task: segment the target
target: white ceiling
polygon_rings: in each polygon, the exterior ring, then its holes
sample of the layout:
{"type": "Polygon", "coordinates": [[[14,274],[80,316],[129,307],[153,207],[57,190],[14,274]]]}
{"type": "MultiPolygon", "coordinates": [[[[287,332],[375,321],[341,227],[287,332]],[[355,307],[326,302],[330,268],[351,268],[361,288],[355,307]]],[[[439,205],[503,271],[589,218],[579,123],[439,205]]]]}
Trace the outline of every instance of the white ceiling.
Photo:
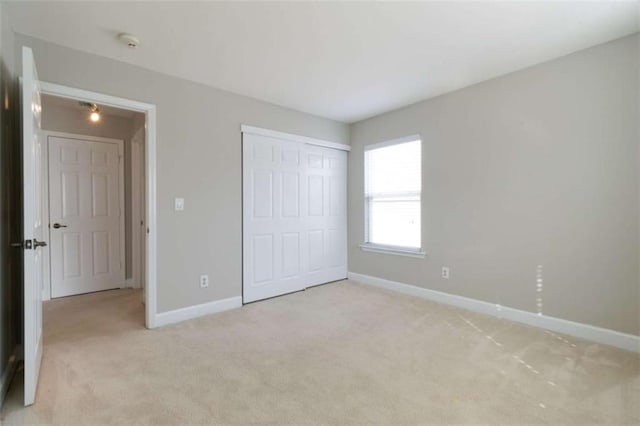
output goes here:
{"type": "Polygon", "coordinates": [[[59,44],[314,114],[345,122],[353,122],[626,35],[638,31],[638,2],[557,2],[460,2],[384,3],[362,2],[340,3],[306,2],[297,3],[247,2],[68,2],[19,2],[7,4],[10,19],[15,31],[59,44]],[[141,47],[132,51],[115,41],[118,32],[132,32],[141,38],[141,47]]]}

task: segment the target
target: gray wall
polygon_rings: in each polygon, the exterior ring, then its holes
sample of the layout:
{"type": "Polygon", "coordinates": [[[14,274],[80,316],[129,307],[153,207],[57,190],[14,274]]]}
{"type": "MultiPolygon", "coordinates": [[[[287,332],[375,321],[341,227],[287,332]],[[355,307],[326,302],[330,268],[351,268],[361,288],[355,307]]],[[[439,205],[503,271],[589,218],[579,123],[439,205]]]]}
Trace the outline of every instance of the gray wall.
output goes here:
{"type": "Polygon", "coordinates": [[[344,143],[348,143],[348,126],[343,124],[208,87],[17,34],[17,46],[27,45],[33,48],[40,78],[47,81],[155,104],[157,108],[158,131],[157,162],[158,228],[158,313],[225,298],[241,295],[241,145],[240,124],[249,124],[344,143]],[[184,197],[186,206],[183,212],[173,212],[173,197],[184,197]],[[199,288],[200,274],[210,274],[209,288],[199,288]]]}
{"type": "Polygon", "coordinates": [[[46,130],[109,138],[120,139],[124,140],[125,204],[125,278],[131,278],[132,260],[131,217],[132,192],[131,183],[131,139],[138,129],[140,120],[144,123],[144,114],[136,113],[132,118],[104,114],[99,123],[92,123],[87,118],[88,113],[60,105],[49,101],[51,97],[43,96],[42,128],[46,130]]]}
{"type": "MultiPolygon", "coordinates": [[[[7,17],[0,3],[0,140],[1,144],[0,153],[0,276],[0,378],[4,377],[7,370],[9,359],[14,353],[21,338],[20,306],[21,302],[20,281],[21,283],[21,249],[10,249],[10,243],[21,240],[21,214],[20,187],[14,184],[19,181],[21,171],[19,164],[20,153],[19,132],[17,125],[17,87],[14,36],[7,17]]],[[[0,405],[4,396],[0,394],[0,405]]]]}
{"type": "Polygon", "coordinates": [[[354,124],[351,128],[349,203],[349,262],[351,271],[495,303],[536,313],[536,265],[543,265],[543,314],[640,335],[639,313],[638,62],[638,35],[633,35],[354,124]],[[423,136],[423,240],[426,260],[363,252],[357,246],[364,238],[363,207],[363,149],[365,145],[417,133],[423,136]],[[440,279],[442,265],[451,267],[451,280],[440,279]]]}
{"type": "Polygon", "coordinates": [[[349,219],[350,271],[357,272],[536,312],[536,266],[544,265],[543,310],[545,314],[639,335],[639,225],[640,189],[638,185],[638,35],[618,40],[348,126],[16,34],[16,46],[33,46],[41,79],[156,104],[158,108],[158,256],[159,312],[239,295],[241,291],[241,215],[240,124],[244,123],[346,143],[351,132],[349,219]],[[419,132],[424,140],[423,240],[428,257],[424,260],[361,252],[356,246],[363,240],[363,149],[364,145],[419,132]],[[186,211],[177,214],[172,208],[174,196],[186,198],[186,211]],[[213,279],[209,288],[199,289],[197,276],[206,273],[213,279]],[[451,280],[440,279],[440,266],[451,267],[451,280]]]}

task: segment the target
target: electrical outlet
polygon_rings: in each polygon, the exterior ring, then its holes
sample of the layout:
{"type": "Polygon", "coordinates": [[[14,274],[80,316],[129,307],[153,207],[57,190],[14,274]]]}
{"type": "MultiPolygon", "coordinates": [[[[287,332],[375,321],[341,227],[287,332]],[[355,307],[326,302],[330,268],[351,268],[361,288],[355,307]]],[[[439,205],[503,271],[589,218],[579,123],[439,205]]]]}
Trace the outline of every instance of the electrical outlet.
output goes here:
{"type": "Polygon", "coordinates": [[[174,203],[174,205],[175,211],[183,211],[184,209],[184,198],[175,198],[174,203]]]}
{"type": "Polygon", "coordinates": [[[203,288],[208,287],[209,285],[209,280],[208,275],[201,275],[200,278],[200,287],[203,288]]]}
{"type": "Polygon", "coordinates": [[[449,267],[443,266],[442,268],[441,275],[443,279],[449,279],[450,277],[450,272],[449,267]]]}

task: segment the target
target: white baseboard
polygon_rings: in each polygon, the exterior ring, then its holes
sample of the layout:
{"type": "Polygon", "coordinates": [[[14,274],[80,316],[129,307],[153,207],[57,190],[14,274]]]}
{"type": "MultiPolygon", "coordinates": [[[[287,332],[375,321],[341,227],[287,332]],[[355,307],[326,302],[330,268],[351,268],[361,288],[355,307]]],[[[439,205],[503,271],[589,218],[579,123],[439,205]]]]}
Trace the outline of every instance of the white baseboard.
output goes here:
{"type": "Polygon", "coordinates": [[[451,294],[428,289],[353,272],[348,272],[348,279],[365,284],[398,292],[469,310],[545,329],[591,341],[612,346],[634,352],[640,352],[640,336],[633,335],[585,324],[525,311],[451,294]]]}
{"type": "Polygon", "coordinates": [[[242,305],[242,297],[238,296],[197,305],[170,311],[161,313],[155,315],[155,322],[154,326],[157,327],[180,322],[199,317],[221,312],[241,307],[242,305]]]}
{"type": "Polygon", "coordinates": [[[14,377],[17,367],[19,359],[17,352],[20,349],[16,347],[16,351],[9,359],[4,372],[0,378],[0,408],[3,404],[13,377],[14,377]]]}
{"type": "Polygon", "coordinates": [[[134,280],[133,278],[127,278],[129,279],[125,279],[124,286],[123,288],[139,288],[138,284],[134,280]]]}

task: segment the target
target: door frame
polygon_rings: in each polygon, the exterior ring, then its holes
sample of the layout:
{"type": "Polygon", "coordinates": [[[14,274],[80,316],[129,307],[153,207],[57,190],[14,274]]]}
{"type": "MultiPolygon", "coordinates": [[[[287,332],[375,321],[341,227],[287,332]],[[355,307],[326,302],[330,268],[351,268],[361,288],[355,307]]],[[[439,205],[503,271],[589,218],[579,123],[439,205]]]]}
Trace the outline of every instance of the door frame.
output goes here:
{"type": "Polygon", "coordinates": [[[144,196],[145,192],[144,171],[144,140],[139,140],[138,135],[139,131],[142,130],[144,135],[144,128],[141,128],[131,137],[130,144],[130,154],[131,192],[132,199],[130,224],[131,228],[131,248],[132,252],[131,263],[131,277],[126,280],[127,287],[136,288],[144,288],[143,284],[144,270],[145,264],[142,253],[143,252],[145,232],[142,226],[145,220],[144,213],[144,196]],[[143,166],[141,170],[139,166],[143,166]],[[138,202],[140,199],[142,203],[138,202]]]}
{"type": "MultiPolygon", "coordinates": [[[[42,206],[42,217],[47,220],[48,225],[46,231],[48,237],[47,241],[51,241],[50,195],[49,156],[50,152],[49,147],[49,137],[57,137],[85,141],[114,144],[118,146],[118,154],[119,158],[118,175],[119,183],[118,183],[120,215],[120,245],[119,249],[120,261],[123,265],[123,272],[122,281],[117,285],[121,288],[126,288],[126,276],[124,265],[126,261],[125,256],[125,191],[124,150],[124,140],[120,139],[100,137],[64,132],[42,130],[41,134],[43,137],[43,164],[42,177],[46,185],[42,186],[43,199],[42,206]]],[[[51,274],[52,256],[51,250],[52,246],[48,245],[44,251],[45,253],[43,257],[46,261],[44,265],[43,275],[44,285],[42,299],[44,301],[50,300],[52,292],[52,278],[51,274]]]]}
{"type": "Polygon", "coordinates": [[[40,81],[41,93],[49,95],[83,101],[139,112],[145,114],[145,177],[146,192],[145,196],[147,236],[146,242],[145,295],[145,323],[147,328],[157,328],[156,318],[157,314],[157,197],[156,192],[157,188],[156,179],[157,168],[156,163],[157,134],[156,129],[156,106],[151,104],[57,84],[48,82],[40,81]]]}

